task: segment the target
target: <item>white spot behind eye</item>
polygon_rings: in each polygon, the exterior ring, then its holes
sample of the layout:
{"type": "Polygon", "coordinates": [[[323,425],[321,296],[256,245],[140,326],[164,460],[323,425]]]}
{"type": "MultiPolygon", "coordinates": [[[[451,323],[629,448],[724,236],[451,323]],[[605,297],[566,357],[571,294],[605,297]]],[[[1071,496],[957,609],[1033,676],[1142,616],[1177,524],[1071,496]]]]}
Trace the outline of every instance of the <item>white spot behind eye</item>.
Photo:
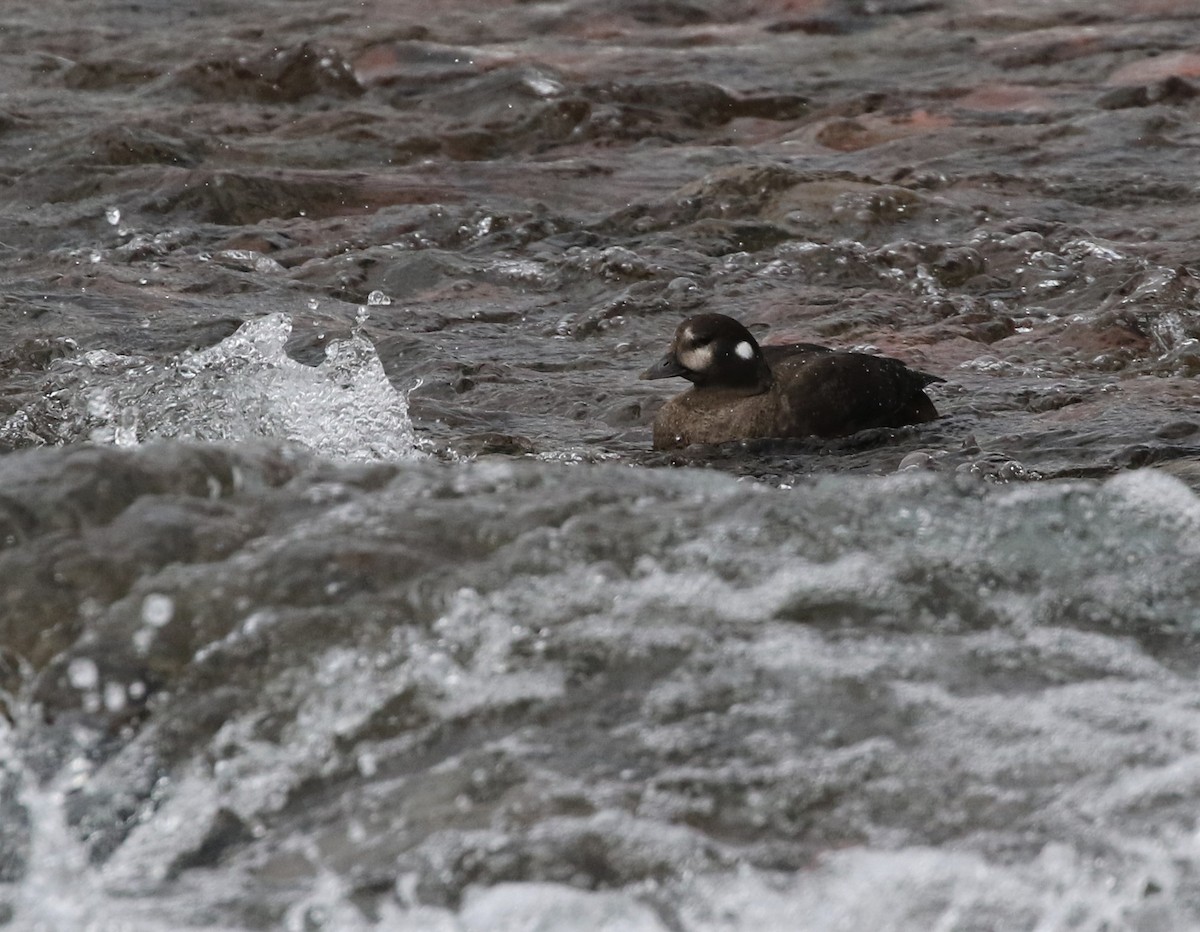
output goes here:
{"type": "Polygon", "coordinates": [[[750,361],[754,356],[754,350],[750,343],[746,341],[740,341],[735,347],[735,352],[737,356],[744,360],[750,361]]]}

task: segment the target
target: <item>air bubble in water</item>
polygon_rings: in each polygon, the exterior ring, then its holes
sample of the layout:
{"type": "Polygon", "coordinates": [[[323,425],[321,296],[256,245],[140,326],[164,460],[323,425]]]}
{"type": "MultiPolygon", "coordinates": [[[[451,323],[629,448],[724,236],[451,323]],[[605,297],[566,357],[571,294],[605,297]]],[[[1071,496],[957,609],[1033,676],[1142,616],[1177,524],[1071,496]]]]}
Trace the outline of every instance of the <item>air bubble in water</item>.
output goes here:
{"type": "Polygon", "coordinates": [[[386,306],[391,304],[391,298],[380,290],[376,290],[369,293],[367,301],[368,305],[373,306],[386,306]]]}

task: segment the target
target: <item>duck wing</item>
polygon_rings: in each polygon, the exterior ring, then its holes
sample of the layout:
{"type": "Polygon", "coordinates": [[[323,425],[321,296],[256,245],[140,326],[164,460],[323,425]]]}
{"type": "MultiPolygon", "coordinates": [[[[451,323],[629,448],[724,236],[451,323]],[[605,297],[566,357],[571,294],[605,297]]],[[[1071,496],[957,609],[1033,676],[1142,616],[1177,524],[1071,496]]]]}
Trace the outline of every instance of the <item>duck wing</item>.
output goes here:
{"type": "Polygon", "coordinates": [[[797,432],[826,437],[844,436],[868,428],[901,426],[929,421],[938,417],[937,410],[923,390],[927,385],[945,380],[911,368],[896,359],[859,353],[828,351],[800,353],[781,360],[773,369],[785,417],[795,424],[797,432]]]}
{"type": "Polygon", "coordinates": [[[816,356],[828,354],[835,352],[833,349],[820,345],[808,343],[761,345],[760,348],[767,363],[774,370],[778,365],[799,360],[810,360],[816,356]]]}

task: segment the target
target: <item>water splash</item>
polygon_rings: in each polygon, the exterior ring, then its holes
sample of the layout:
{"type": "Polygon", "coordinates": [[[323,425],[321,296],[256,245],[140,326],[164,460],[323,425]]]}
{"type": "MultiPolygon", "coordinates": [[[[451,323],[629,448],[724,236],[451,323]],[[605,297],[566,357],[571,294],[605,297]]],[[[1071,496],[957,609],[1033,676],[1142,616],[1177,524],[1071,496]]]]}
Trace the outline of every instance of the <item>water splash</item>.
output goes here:
{"type": "Polygon", "coordinates": [[[25,702],[14,702],[10,709],[17,714],[11,724],[0,716],[0,800],[4,805],[4,821],[0,825],[0,847],[19,854],[0,876],[0,924],[6,928],[44,932],[73,929],[83,932],[156,932],[161,929],[198,930],[212,925],[194,925],[186,915],[192,906],[187,889],[178,901],[132,899],[113,885],[108,873],[96,870],[87,847],[70,824],[69,814],[72,796],[91,781],[94,767],[87,757],[87,739],[81,740],[77,755],[45,786],[25,762],[29,748],[44,740],[34,722],[38,711],[25,702]]]}
{"type": "Polygon", "coordinates": [[[207,441],[237,441],[261,437],[292,442],[324,456],[360,461],[408,459],[418,455],[405,397],[390,384],[372,343],[359,331],[326,347],[326,359],[316,368],[292,360],[284,349],[293,325],[288,315],[276,314],[249,321],[218,345],[196,352],[187,353],[162,368],[139,357],[87,356],[73,361],[80,371],[82,405],[91,423],[90,440],[127,446],[158,437],[207,441]]]}

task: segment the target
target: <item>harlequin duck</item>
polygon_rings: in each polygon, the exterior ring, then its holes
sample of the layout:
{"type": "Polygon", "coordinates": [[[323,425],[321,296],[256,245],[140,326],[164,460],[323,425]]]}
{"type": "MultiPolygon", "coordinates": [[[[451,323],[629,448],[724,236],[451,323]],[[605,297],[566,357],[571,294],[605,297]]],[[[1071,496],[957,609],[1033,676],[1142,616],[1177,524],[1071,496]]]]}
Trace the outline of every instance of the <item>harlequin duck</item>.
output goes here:
{"type": "Polygon", "coordinates": [[[722,314],[704,314],[685,319],[677,328],[671,348],[659,362],[640,375],[643,380],[681,376],[692,383],[692,388],[666,402],[655,418],[653,440],[654,449],[678,448],[693,444],[768,437],[841,437],[867,428],[899,426],[927,422],[939,416],[923,388],[945,379],[909,368],[893,358],[837,350],[806,343],[761,347],[742,323],[722,314]]]}

